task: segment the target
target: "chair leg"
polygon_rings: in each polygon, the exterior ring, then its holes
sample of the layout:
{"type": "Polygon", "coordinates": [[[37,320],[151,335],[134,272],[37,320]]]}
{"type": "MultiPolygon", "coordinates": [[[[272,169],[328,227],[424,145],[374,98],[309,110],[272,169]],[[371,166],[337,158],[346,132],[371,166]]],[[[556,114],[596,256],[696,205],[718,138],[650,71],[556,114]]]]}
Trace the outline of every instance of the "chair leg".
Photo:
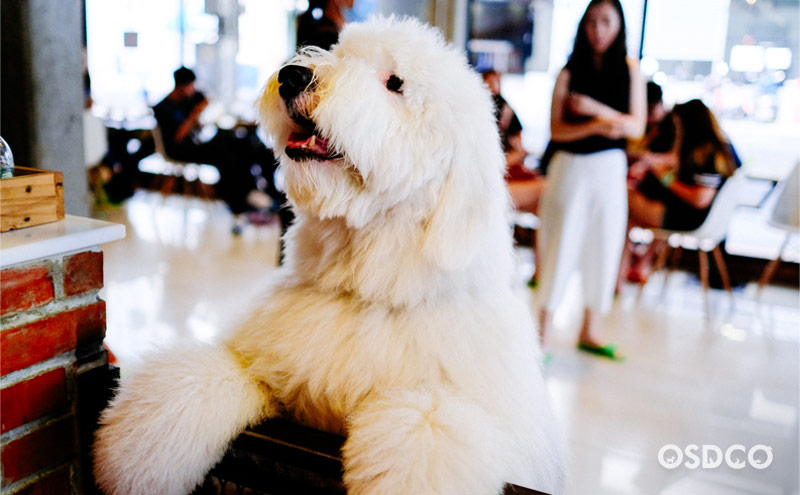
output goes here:
{"type": "MultiPolygon", "coordinates": [[[[662,285],[662,296],[666,295],[666,291],[668,283],[670,277],[677,267],[677,264],[683,249],[681,245],[672,248],[672,253],[669,265],[664,262],[662,262],[666,267],[663,278],[662,285]]],[[[665,253],[669,251],[671,247],[668,242],[664,241],[666,245],[664,249],[665,253]]],[[[664,260],[666,260],[666,253],[664,256],[664,260]]]]}
{"type": "Polygon", "coordinates": [[[713,250],[713,254],[721,277],[724,289],[732,294],[732,289],[729,276],[725,262],[719,245],[717,245],[713,250]]]}
{"type": "MultiPolygon", "coordinates": [[[[656,257],[651,273],[655,273],[658,271],[663,269],[669,254],[672,249],[668,241],[654,239],[652,243],[660,243],[661,245],[656,247],[657,250],[656,257]]],[[[670,273],[668,269],[664,274],[661,291],[662,296],[666,295],[667,284],[670,273]]]]}
{"type": "Polygon", "coordinates": [[[670,266],[669,268],[670,272],[675,270],[677,267],[680,256],[682,253],[682,246],[678,245],[674,250],[670,261],[670,266]]]}
{"type": "Polygon", "coordinates": [[[699,262],[700,268],[700,273],[704,294],[704,302],[706,317],[710,319],[711,315],[710,309],[709,278],[708,253],[702,249],[698,249],[699,262]]]}
{"type": "Polygon", "coordinates": [[[174,189],[176,180],[175,176],[170,174],[165,177],[161,185],[160,191],[162,195],[166,196],[172,193],[174,189]]]}
{"type": "Polygon", "coordinates": [[[615,285],[615,294],[621,294],[624,283],[631,266],[631,259],[632,255],[631,248],[632,242],[626,233],[625,241],[624,241],[622,254],[620,260],[620,264],[615,285]]]}
{"type": "Polygon", "coordinates": [[[182,175],[179,179],[179,190],[182,195],[192,197],[191,183],[182,175]]]}
{"type": "Polygon", "coordinates": [[[788,233],[785,238],[783,243],[775,259],[769,262],[765,268],[758,282],[758,292],[760,293],[764,286],[769,282],[777,268],[781,260],[783,252],[787,245],[791,237],[791,233],[788,233]]]}
{"type": "MultiPolygon", "coordinates": [[[[659,239],[653,239],[648,249],[655,249],[655,256],[656,258],[651,267],[650,274],[651,275],[659,270],[663,267],[665,259],[671,248],[668,243],[664,242],[663,245],[659,245],[659,239]]],[[[648,276],[642,278],[638,283],[637,300],[640,300],[646,284],[650,277],[648,276]]],[[[664,287],[662,287],[662,292],[664,291],[664,287]]]]}
{"type": "Polygon", "coordinates": [[[777,257],[769,262],[765,268],[758,282],[758,291],[762,290],[764,286],[768,284],[777,268],[780,262],[782,252],[777,257]]]}
{"type": "Polygon", "coordinates": [[[531,243],[531,247],[534,257],[534,272],[530,280],[533,286],[538,283],[539,269],[540,267],[539,244],[537,241],[537,234],[538,230],[534,229],[532,233],[531,243]]]}
{"type": "MultiPolygon", "coordinates": [[[[668,242],[664,242],[664,246],[658,252],[656,260],[653,267],[653,272],[659,271],[664,268],[668,256],[670,251],[671,247],[668,242]]],[[[652,242],[659,242],[657,239],[652,242]]]]}
{"type": "Polygon", "coordinates": [[[193,182],[193,192],[196,197],[203,199],[210,199],[206,188],[202,181],[197,177],[193,182]]]}
{"type": "Polygon", "coordinates": [[[200,186],[202,193],[204,199],[209,200],[213,200],[216,198],[216,194],[214,186],[204,183],[200,181],[200,186]]]}
{"type": "Polygon", "coordinates": [[[150,189],[154,190],[158,190],[160,191],[163,185],[165,179],[164,175],[160,173],[156,173],[151,180],[148,185],[150,189]]]}

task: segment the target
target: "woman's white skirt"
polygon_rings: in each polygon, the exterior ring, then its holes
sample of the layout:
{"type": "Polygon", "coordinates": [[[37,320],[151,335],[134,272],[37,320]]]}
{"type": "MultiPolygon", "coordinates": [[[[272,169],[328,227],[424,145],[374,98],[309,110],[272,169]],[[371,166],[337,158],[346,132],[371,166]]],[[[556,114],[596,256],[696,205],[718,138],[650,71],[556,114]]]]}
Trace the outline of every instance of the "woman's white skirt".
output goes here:
{"type": "Polygon", "coordinates": [[[628,216],[626,179],[627,163],[624,151],[620,148],[582,155],[559,151],[553,157],[548,171],[546,188],[540,209],[541,226],[539,232],[539,293],[542,307],[552,313],[560,303],[572,274],[577,270],[581,273],[584,305],[604,315],[611,307],[624,241],[628,216]]]}

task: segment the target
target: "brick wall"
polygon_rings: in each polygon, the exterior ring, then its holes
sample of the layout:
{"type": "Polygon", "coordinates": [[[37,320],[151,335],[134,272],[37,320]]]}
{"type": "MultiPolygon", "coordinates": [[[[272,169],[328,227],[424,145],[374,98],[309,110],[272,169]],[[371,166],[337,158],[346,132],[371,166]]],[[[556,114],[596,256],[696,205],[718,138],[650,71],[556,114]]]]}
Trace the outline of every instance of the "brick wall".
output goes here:
{"type": "Polygon", "coordinates": [[[83,378],[107,365],[107,355],[102,346],[105,330],[105,304],[97,295],[103,284],[103,256],[101,251],[87,251],[44,259],[3,269],[0,273],[0,481],[3,495],[21,494],[82,494],[87,468],[84,413],[80,406],[93,391],[82,388],[83,378]]]}

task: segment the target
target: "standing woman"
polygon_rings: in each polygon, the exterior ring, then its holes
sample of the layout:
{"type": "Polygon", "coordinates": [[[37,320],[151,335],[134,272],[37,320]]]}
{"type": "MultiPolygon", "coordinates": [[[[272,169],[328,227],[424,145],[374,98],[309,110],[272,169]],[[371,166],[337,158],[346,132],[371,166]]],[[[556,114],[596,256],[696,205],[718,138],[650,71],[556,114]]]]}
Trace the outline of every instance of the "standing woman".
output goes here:
{"type": "Polygon", "coordinates": [[[625,235],[627,218],[626,161],[625,150],[627,138],[638,138],[643,134],[646,120],[645,86],[636,60],[627,57],[624,16],[619,0],[591,0],[579,24],[573,51],[566,65],[558,75],[554,88],[551,111],[551,138],[556,148],[548,173],[548,184],[541,207],[541,243],[540,284],[542,344],[546,346],[554,311],[563,298],[571,275],[576,271],[581,273],[585,310],[578,343],[580,349],[611,358],[618,358],[615,347],[603,343],[598,334],[599,318],[610,310],[625,235]]]}

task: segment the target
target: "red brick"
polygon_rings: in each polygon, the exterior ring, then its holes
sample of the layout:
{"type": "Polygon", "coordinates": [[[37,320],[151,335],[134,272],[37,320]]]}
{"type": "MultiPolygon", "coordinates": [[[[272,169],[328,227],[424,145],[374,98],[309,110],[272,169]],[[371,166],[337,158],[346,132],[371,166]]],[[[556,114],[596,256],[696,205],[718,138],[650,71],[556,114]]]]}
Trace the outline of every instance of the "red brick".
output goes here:
{"type": "Polygon", "coordinates": [[[105,301],[99,301],[96,303],[73,310],[76,322],[76,329],[77,345],[81,345],[86,343],[95,341],[100,342],[105,338],[106,324],[105,301]]]}
{"type": "Polygon", "coordinates": [[[65,257],[63,261],[63,272],[64,292],[67,297],[78,295],[93,290],[99,289],[103,287],[103,252],[88,251],[65,257]]]}
{"type": "Polygon", "coordinates": [[[6,444],[0,449],[0,456],[2,464],[2,484],[11,484],[37,472],[72,459],[76,451],[74,418],[71,416],[41,428],[6,444]]]}
{"type": "Polygon", "coordinates": [[[67,403],[66,373],[64,368],[59,368],[4,389],[0,390],[0,433],[4,433],[36,419],[49,415],[60,413],[66,411],[67,403]]]}
{"type": "Polygon", "coordinates": [[[0,375],[5,375],[11,372],[19,370],[75,348],[76,344],[76,324],[74,312],[65,312],[18,327],[3,331],[0,335],[0,375]]]}
{"type": "Polygon", "coordinates": [[[90,305],[81,307],[21,326],[3,331],[0,335],[0,375],[5,375],[32,365],[73,349],[79,344],[102,340],[105,334],[105,301],[99,301],[90,305]]]}
{"type": "Polygon", "coordinates": [[[54,299],[54,288],[52,279],[47,268],[42,265],[34,265],[25,268],[7,269],[0,271],[0,314],[4,315],[8,313],[22,311],[49,303],[54,299]]]}
{"type": "Polygon", "coordinates": [[[71,493],[70,472],[70,468],[64,468],[52,473],[46,477],[39,480],[33,484],[18,492],[16,495],[68,495],[71,493]]]}

